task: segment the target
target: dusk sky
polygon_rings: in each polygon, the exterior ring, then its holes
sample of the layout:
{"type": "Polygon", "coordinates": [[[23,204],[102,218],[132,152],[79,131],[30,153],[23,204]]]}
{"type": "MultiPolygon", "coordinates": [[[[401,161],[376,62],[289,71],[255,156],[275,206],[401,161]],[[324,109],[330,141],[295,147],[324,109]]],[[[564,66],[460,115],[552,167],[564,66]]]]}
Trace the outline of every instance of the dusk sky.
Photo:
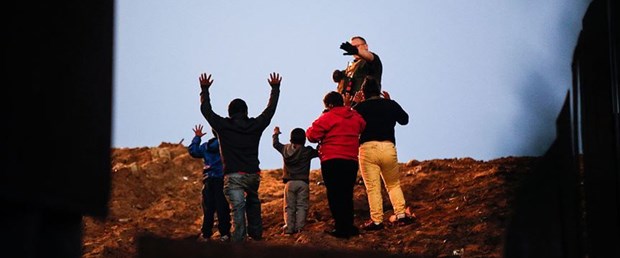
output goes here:
{"type": "MultiPolygon", "coordinates": [[[[215,113],[226,116],[228,103],[236,97],[247,101],[250,117],[258,116],[266,106],[270,89],[267,80],[271,71],[282,75],[281,94],[276,113],[261,140],[259,155],[261,169],[276,169],[282,166],[281,155],[270,145],[273,128],[279,125],[283,133],[280,139],[286,143],[290,132],[295,127],[308,128],[323,110],[322,98],[327,92],[337,89],[331,78],[332,70],[344,68],[351,57],[343,55],[339,45],[357,35],[366,38],[370,50],[379,55],[383,63],[383,87],[410,115],[410,124],[396,127],[396,143],[399,161],[470,157],[479,160],[487,160],[508,156],[538,156],[544,154],[555,137],[555,120],[571,85],[571,62],[581,25],[589,1],[550,0],[546,1],[521,0],[389,1],[214,1],[133,0],[116,2],[114,76],[113,148],[155,147],[164,142],[189,144],[194,134],[191,128],[201,123],[208,133],[202,141],[211,137],[210,127],[200,112],[198,76],[205,71],[215,80],[210,92],[215,113]]],[[[320,163],[315,158],[312,168],[318,168],[320,163]]]]}

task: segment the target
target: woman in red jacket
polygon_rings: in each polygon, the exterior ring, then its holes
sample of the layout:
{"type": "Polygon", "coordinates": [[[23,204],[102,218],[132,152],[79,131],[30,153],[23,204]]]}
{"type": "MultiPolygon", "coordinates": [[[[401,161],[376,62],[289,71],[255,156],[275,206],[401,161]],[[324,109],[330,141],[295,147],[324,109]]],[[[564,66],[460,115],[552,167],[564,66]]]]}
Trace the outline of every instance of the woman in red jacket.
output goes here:
{"type": "Polygon", "coordinates": [[[325,111],[312,124],[306,131],[306,136],[310,142],[319,144],[318,148],[322,175],[326,188],[329,207],[335,223],[334,229],[325,232],[335,237],[346,238],[359,234],[359,230],[354,226],[353,203],[353,192],[358,170],[358,157],[359,137],[366,125],[365,120],[354,110],[344,104],[343,96],[339,92],[332,91],[325,95],[324,99],[325,111]]]}

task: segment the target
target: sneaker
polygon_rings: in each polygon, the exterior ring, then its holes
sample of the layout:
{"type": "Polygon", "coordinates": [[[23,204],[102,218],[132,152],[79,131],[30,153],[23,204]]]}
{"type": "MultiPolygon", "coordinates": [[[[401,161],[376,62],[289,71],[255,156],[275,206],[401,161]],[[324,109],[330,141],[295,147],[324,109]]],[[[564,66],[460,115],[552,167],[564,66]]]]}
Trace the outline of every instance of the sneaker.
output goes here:
{"type": "Polygon", "coordinates": [[[287,235],[292,235],[300,232],[298,231],[300,230],[288,230],[288,229],[284,231],[284,234],[287,235]]]}
{"type": "Polygon", "coordinates": [[[394,225],[401,226],[403,226],[411,224],[415,221],[415,218],[411,216],[406,216],[402,218],[396,218],[395,222],[394,220],[394,225]]]}
{"type": "Polygon", "coordinates": [[[394,214],[390,216],[389,220],[392,225],[398,226],[402,226],[411,224],[416,222],[417,220],[417,216],[413,213],[409,207],[406,209],[404,214],[400,214],[398,215],[394,214]]]}
{"type": "Polygon", "coordinates": [[[382,223],[376,224],[374,221],[370,220],[368,222],[364,223],[361,227],[363,230],[368,231],[373,231],[380,230],[384,229],[384,224],[382,223]]]}
{"type": "Polygon", "coordinates": [[[324,232],[334,237],[343,239],[347,239],[351,236],[349,234],[342,232],[338,231],[334,229],[335,230],[325,230],[324,232]]]}
{"type": "Polygon", "coordinates": [[[405,218],[400,218],[396,220],[396,224],[400,226],[412,224],[414,221],[415,220],[411,217],[403,217],[405,218]]]}
{"type": "Polygon", "coordinates": [[[230,236],[228,235],[222,235],[221,237],[220,235],[219,241],[222,242],[229,242],[230,240],[230,236]]]}
{"type": "Polygon", "coordinates": [[[263,240],[262,236],[249,236],[248,239],[252,241],[261,241],[263,240]]]}
{"type": "Polygon", "coordinates": [[[198,235],[196,239],[197,242],[208,242],[210,240],[210,236],[205,236],[205,235],[201,233],[199,234],[198,235]]]}

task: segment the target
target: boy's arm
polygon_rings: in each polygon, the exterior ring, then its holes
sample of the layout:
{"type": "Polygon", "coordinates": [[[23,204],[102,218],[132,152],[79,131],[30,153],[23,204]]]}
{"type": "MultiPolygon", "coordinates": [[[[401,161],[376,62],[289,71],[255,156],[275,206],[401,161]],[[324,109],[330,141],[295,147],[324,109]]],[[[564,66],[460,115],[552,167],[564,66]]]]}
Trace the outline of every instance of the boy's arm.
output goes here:
{"type": "Polygon", "coordinates": [[[283,146],[279,141],[279,134],[281,134],[279,126],[275,126],[274,129],[272,139],[273,137],[273,147],[281,153],[283,153],[283,146]]]}
{"type": "Polygon", "coordinates": [[[191,143],[190,144],[187,148],[190,155],[191,156],[195,158],[202,158],[205,150],[203,145],[201,145],[201,137],[197,136],[194,136],[191,143]]]}
{"type": "Polygon", "coordinates": [[[279,142],[279,134],[274,133],[272,137],[273,139],[273,146],[278,152],[282,153],[284,145],[279,142]]]}

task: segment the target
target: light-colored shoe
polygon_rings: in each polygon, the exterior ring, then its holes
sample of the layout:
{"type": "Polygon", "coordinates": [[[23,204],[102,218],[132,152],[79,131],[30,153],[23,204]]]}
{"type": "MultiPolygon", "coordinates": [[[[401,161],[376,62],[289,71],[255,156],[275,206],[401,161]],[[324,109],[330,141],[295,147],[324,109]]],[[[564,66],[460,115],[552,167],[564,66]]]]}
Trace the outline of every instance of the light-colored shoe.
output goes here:
{"type": "Polygon", "coordinates": [[[376,224],[376,223],[371,220],[369,220],[361,226],[362,229],[366,231],[373,231],[380,230],[384,229],[384,227],[383,223],[376,224]]]}
{"type": "Polygon", "coordinates": [[[224,236],[220,236],[219,241],[224,242],[229,242],[230,240],[230,236],[228,235],[222,235],[224,236]]]}
{"type": "Polygon", "coordinates": [[[416,222],[417,221],[417,217],[414,213],[410,211],[410,208],[406,208],[405,214],[396,215],[392,215],[389,219],[389,221],[393,224],[391,225],[402,226],[412,224],[416,222]]]}
{"type": "Polygon", "coordinates": [[[205,237],[201,232],[201,235],[200,233],[196,239],[197,242],[206,242],[210,241],[210,238],[209,237],[205,237]]]}

